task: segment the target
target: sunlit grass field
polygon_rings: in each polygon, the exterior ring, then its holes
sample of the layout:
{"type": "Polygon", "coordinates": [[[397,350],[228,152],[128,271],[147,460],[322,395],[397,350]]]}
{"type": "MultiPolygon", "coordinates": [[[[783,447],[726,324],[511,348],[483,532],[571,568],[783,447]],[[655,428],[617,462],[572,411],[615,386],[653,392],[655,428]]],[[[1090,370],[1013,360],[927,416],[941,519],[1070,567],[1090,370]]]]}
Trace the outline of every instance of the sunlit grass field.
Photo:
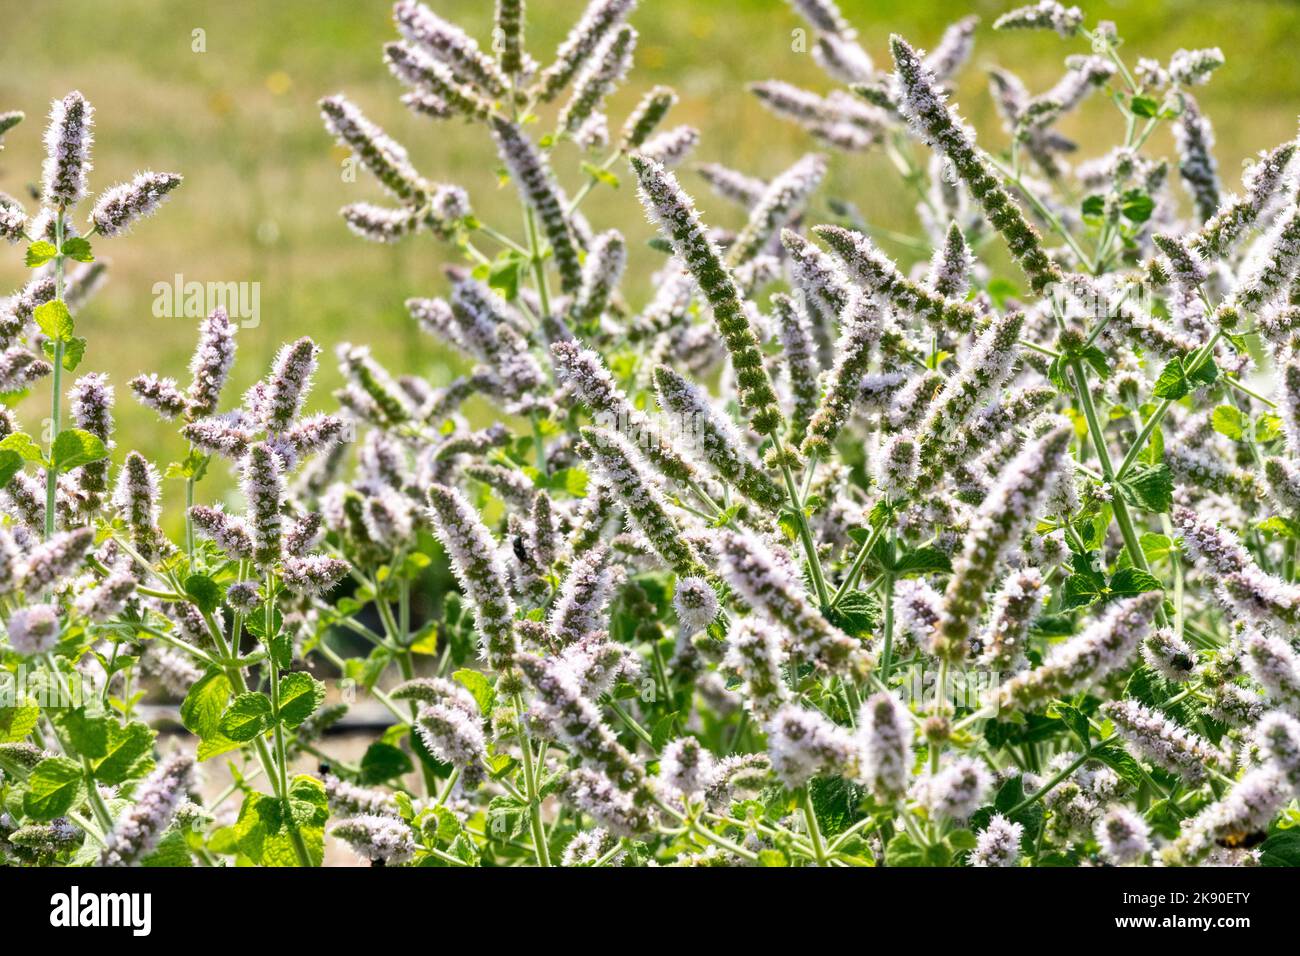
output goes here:
{"type": "MultiPolygon", "coordinates": [[[[182,375],[194,342],[194,320],[153,317],[153,284],[186,281],[260,282],[260,325],[241,331],[235,389],[261,375],[279,343],[307,333],[328,349],[341,341],[365,341],[395,370],[447,378],[451,359],[415,330],[402,305],[404,298],[442,291],[441,265],[458,260],[457,252],[425,235],[393,247],[377,247],[351,236],[336,213],[343,203],[383,197],[364,174],[349,182],[344,175],[345,156],[322,130],[315,103],[323,95],[342,90],[408,148],[425,177],[467,186],[481,220],[519,236],[513,197],[498,186],[495,152],[478,130],[416,118],[397,102],[402,89],[380,62],[380,45],[393,36],[388,4],[379,0],[291,0],[203,3],[190,0],[63,0],[54,8],[2,0],[0,7],[0,109],[26,109],[29,121],[11,133],[0,159],[0,189],[20,196],[39,173],[43,116],[51,97],[79,87],[99,110],[93,189],[102,189],[144,167],[180,171],[187,181],[165,209],[125,239],[99,243],[98,252],[112,262],[112,281],[77,320],[91,347],[83,369],[108,370],[119,387],[119,458],[132,446],[163,462],[184,454],[180,438],[129,399],[123,383],[139,371],[182,375]]],[[[794,51],[800,21],[781,0],[644,0],[632,20],[641,33],[635,78],[610,104],[611,125],[619,124],[643,91],[655,83],[671,84],[682,96],[671,122],[694,124],[704,135],[693,161],[717,161],[770,178],[812,145],[803,132],[767,114],[745,90],[746,82],[776,77],[824,91],[828,87],[809,55],[794,51]]],[[[1180,47],[1219,43],[1229,61],[1199,98],[1216,127],[1220,168],[1231,189],[1243,159],[1294,132],[1300,100],[1293,39],[1300,34],[1300,4],[1267,0],[1156,2],[1084,3],[1089,19],[1113,18],[1127,42],[1125,55],[1166,57],[1180,47]]],[[[956,101],[991,149],[1005,146],[986,88],[985,69],[995,64],[1017,70],[1035,92],[1053,83],[1067,54],[1087,51],[1052,34],[994,35],[988,25],[1013,3],[916,0],[841,0],[873,55],[883,60],[890,31],[929,46],[952,18],[976,12],[982,21],[974,58],[962,74],[956,101]]],[[[853,200],[874,226],[911,231],[914,202],[881,156],[839,155],[824,193],[853,200]]],[[[619,227],[630,240],[633,276],[646,277],[659,255],[644,245],[650,233],[630,187],[602,188],[583,207],[596,228],[619,227]]],[[[578,0],[531,0],[529,49],[544,64],[583,6],[578,0]]],[[[1062,128],[1081,143],[1081,159],[1103,151],[1123,132],[1119,113],[1096,96],[1062,128]]],[[[491,0],[431,0],[433,8],[488,41],[491,0]]],[[[708,197],[700,180],[685,172],[711,223],[738,225],[736,210],[708,197]]],[[[25,281],[20,249],[0,249],[0,283],[6,290],[25,281]]],[[[556,150],[556,168],[571,190],[581,181],[580,156],[567,143],[556,150]]],[[[314,402],[324,404],[338,380],[329,353],[314,402]]],[[[44,414],[40,385],[22,411],[30,423],[44,414]]]]}

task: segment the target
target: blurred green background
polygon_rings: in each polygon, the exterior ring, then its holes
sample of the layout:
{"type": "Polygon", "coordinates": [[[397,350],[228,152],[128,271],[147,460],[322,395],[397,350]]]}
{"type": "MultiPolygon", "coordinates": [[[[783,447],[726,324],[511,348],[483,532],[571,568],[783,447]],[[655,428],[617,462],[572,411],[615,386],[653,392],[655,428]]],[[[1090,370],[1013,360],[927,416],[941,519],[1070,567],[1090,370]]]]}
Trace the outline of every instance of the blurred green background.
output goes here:
{"type": "MultiPolygon", "coordinates": [[[[414,329],[401,304],[407,296],[437,294],[445,287],[439,268],[458,254],[426,235],[386,248],[350,235],[336,212],[346,202],[384,197],[364,173],[352,184],[342,174],[345,157],[321,128],[315,104],[321,95],[343,90],[408,149],[424,176],[469,187],[480,219],[519,236],[514,189],[497,186],[495,153],[482,129],[416,118],[397,102],[402,89],[381,63],[380,46],[393,36],[389,4],[378,0],[290,0],[202,3],[189,0],[60,0],[56,7],[0,0],[0,109],[24,109],[29,121],[10,133],[0,159],[0,188],[19,196],[39,175],[43,119],[50,98],[79,87],[99,110],[92,190],[102,189],[145,167],[180,171],[188,180],[161,213],[125,238],[96,244],[112,265],[112,280],[77,320],[91,347],[84,368],[107,370],[119,387],[119,457],[135,446],[164,463],[184,454],[181,439],[129,399],[123,383],[139,371],[157,371],[182,377],[194,340],[194,320],[154,318],[152,285],[181,273],[187,280],[261,283],[261,324],[241,331],[235,387],[241,389],[262,373],[280,342],[308,333],[328,349],[342,340],[366,341],[393,370],[449,377],[448,357],[414,329]],[[206,51],[194,53],[195,30],[202,30],[206,51]]],[[[792,31],[804,25],[782,0],[644,0],[631,20],[642,33],[632,82],[610,103],[615,130],[642,92],[655,82],[673,85],[683,97],[670,122],[694,124],[705,134],[693,161],[719,161],[768,178],[814,145],[799,129],[768,114],[744,89],[749,81],[779,77],[823,92],[831,88],[808,54],[792,52],[792,31]]],[[[1164,58],[1180,47],[1219,45],[1229,61],[1199,98],[1217,128],[1219,165],[1232,188],[1243,159],[1294,134],[1300,95],[1294,40],[1300,33],[1300,3],[1263,0],[1157,2],[1084,3],[1090,24],[1103,17],[1118,22],[1130,65],[1141,55],[1164,58]]],[[[1051,33],[994,35],[988,25],[1013,2],[952,3],[935,0],[843,0],[842,7],[877,62],[884,61],[890,31],[930,47],[949,21],[971,12],[982,17],[973,61],[962,72],[956,101],[991,149],[1006,145],[986,89],[984,69],[994,63],[1017,70],[1036,93],[1054,82],[1066,54],[1087,51],[1083,40],[1064,42],[1051,33]]],[[[875,226],[913,230],[913,204],[881,156],[837,155],[827,192],[853,199],[875,226]]],[[[603,189],[583,207],[595,226],[622,228],[634,253],[627,297],[636,306],[648,295],[646,277],[658,256],[642,243],[650,234],[631,188],[603,189]]],[[[528,49],[545,64],[583,5],[575,0],[529,0],[528,49]]],[[[1105,151],[1123,131],[1118,111],[1099,96],[1062,127],[1082,144],[1081,159],[1105,151]]],[[[492,0],[432,0],[431,6],[488,44],[492,0]]],[[[684,174],[711,222],[738,226],[737,210],[710,197],[696,176],[684,174]]],[[[0,288],[24,281],[20,248],[0,246],[0,288]]],[[[557,150],[555,164],[570,190],[581,181],[578,153],[567,143],[557,150]]],[[[325,404],[338,379],[329,354],[314,403],[325,404]]],[[[41,417],[44,399],[34,396],[22,409],[30,428],[41,417]]]]}

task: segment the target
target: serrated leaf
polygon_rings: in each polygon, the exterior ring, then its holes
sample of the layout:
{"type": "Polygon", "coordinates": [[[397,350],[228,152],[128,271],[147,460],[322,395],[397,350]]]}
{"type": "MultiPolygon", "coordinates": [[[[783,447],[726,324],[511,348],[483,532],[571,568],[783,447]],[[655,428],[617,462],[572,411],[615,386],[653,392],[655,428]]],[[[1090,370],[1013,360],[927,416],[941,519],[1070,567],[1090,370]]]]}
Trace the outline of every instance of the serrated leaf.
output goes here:
{"type": "Polygon", "coordinates": [[[1112,744],[1092,750],[1092,756],[1100,760],[1116,772],[1121,778],[1134,787],[1140,787],[1144,780],[1141,770],[1134,758],[1122,747],[1112,744]]]}
{"type": "Polygon", "coordinates": [[[517,257],[513,256],[503,261],[497,261],[489,268],[487,279],[489,286],[497,291],[508,301],[512,301],[517,298],[522,270],[522,260],[517,257]]]}
{"type": "Polygon", "coordinates": [[[1215,431],[1235,441],[1241,440],[1244,434],[1244,417],[1239,409],[1230,405],[1219,405],[1214,410],[1211,417],[1212,426],[1215,431]]]}
{"type": "Polygon", "coordinates": [[[1155,207],[1155,203],[1151,196],[1141,189],[1131,189],[1124,192],[1120,198],[1120,210],[1122,215],[1131,221],[1140,223],[1149,220],[1155,207]]]}
{"type": "Polygon", "coordinates": [[[1137,468],[1127,474],[1117,485],[1126,501],[1135,506],[1157,513],[1167,513],[1171,507],[1174,487],[1173,475],[1167,465],[1163,463],[1137,468]]]}
{"type": "Polygon", "coordinates": [[[656,751],[661,751],[666,744],[673,737],[679,714],[676,710],[659,718],[651,731],[651,747],[656,751]]]}
{"type": "Polygon", "coordinates": [[[156,732],[143,723],[135,720],[123,726],[111,720],[108,725],[108,738],[104,757],[92,763],[95,780],[100,783],[115,785],[137,776],[144,764],[150,763],[156,732]]]}
{"type": "Polygon", "coordinates": [[[1259,865],[1271,867],[1300,867],[1300,830],[1290,829],[1277,832],[1267,838],[1259,847],[1259,865]]]}
{"type": "Polygon", "coordinates": [[[1113,597],[1127,597],[1151,591],[1162,590],[1163,586],[1159,580],[1149,573],[1133,567],[1127,567],[1116,572],[1109,581],[1109,589],[1113,597]]]}
{"type": "Polygon", "coordinates": [[[583,162],[581,165],[582,171],[592,178],[613,188],[617,189],[621,184],[619,177],[607,169],[603,169],[589,162],[583,162]]]}
{"type": "Polygon", "coordinates": [[[103,441],[87,431],[80,429],[69,429],[60,432],[54,442],[51,455],[51,462],[56,471],[62,473],[85,464],[103,459],[108,453],[103,441]]]}
{"type": "Polygon", "coordinates": [[[234,836],[240,852],[259,866],[298,866],[299,862],[292,834],[296,831],[306,850],[309,863],[318,867],[323,860],[324,840],[324,826],[329,814],[328,803],[321,781],[299,775],[291,784],[287,802],[255,791],[248,794],[234,829],[234,836]]]}
{"type": "Polygon", "coordinates": [[[1160,111],[1160,105],[1158,101],[1151,97],[1139,95],[1132,96],[1129,106],[1130,110],[1134,115],[1146,118],[1154,118],[1158,116],[1160,111]]]}
{"type": "Polygon", "coordinates": [[[273,713],[271,701],[266,695],[259,692],[251,692],[238,695],[223,714],[219,723],[219,731],[229,739],[242,743],[252,740],[269,728],[273,713]]]}
{"type": "Polygon", "coordinates": [[[1091,604],[1101,597],[1103,590],[1094,578],[1089,575],[1075,573],[1067,577],[1063,585],[1062,604],[1063,608],[1070,609],[1087,606],[1091,604]]]}
{"type": "MultiPolygon", "coordinates": [[[[86,339],[74,336],[64,343],[63,352],[61,363],[64,370],[69,371],[75,371],[83,359],[87,345],[86,339]]],[[[53,363],[56,359],[57,351],[52,341],[47,340],[42,343],[42,349],[47,358],[53,363]]]]}
{"type": "Polygon", "coordinates": [[[922,547],[905,552],[894,564],[894,573],[900,576],[904,576],[937,573],[948,573],[952,571],[951,561],[947,554],[935,547],[922,547]]]}
{"type": "Polygon", "coordinates": [[[1277,415],[1270,413],[1266,413],[1259,416],[1255,424],[1255,436],[1258,443],[1267,444],[1277,440],[1283,436],[1283,428],[1281,418],[1277,415]]]}
{"type": "Polygon", "coordinates": [[[57,756],[44,759],[34,767],[27,781],[27,790],[23,797],[23,809],[25,814],[33,820],[44,822],[63,815],[77,803],[84,793],[84,781],[81,766],[66,757],[57,756]]]}
{"type": "Polygon", "coordinates": [[[414,768],[410,757],[398,747],[382,742],[375,742],[369,746],[361,761],[360,767],[362,783],[369,786],[380,784],[412,772],[414,768]]]}
{"type": "Polygon", "coordinates": [[[185,579],[184,588],[186,593],[194,604],[202,611],[208,614],[214,612],[221,603],[223,596],[223,592],[220,586],[208,575],[200,574],[192,574],[185,579]]]}
{"type": "Polygon", "coordinates": [[[299,671],[287,674],[282,677],[279,684],[279,719],[286,727],[293,728],[301,724],[315,712],[325,697],[325,685],[307,673],[299,671]]]}
{"type": "Polygon", "coordinates": [[[1170,538],[1162,534],[1154,533],[1143,533],[1138,540],[1144,555],[1149,562],[1159,561],[1173,552],[1173,544],[1170,538]]]}
{"type": "Polygon", "coordinates": [[[466,668],[462,668],[452,674],[453,679],[467,689],[475,699],[481,714],[486,716],[491,714],[495,707],[496,693],[495,689],[485,675],[478,671],[466,668]]]}
{"type": "Polygon", "coordinates": [[[847,593],[832,610],[829,615],[830,621],[846,633],[859,636],[868,633],[875,627],[880,615],[880,605],[875,596],[868,591],[855,590],[847,593]]]}
{"type": "Polygon", "coordinates": [[[57,247],[48,241],[38,240],[28,246],[25,255],[25,265],[29,268],[39,267],[54,258],[58,253],[57,247]]]}
{"type": "Polygon", "coordinates": [[[58,713],[57,721],[69,745],[77,755],[95,759],[103,758],[107,752],[110,720],[101,714],[88,714],[83,706],[58,713]]]}
{"type": "Polygon", "coordinates": [[[0,449],[0,488],[5,487],[9,482],[24,466],[24,459],[18,452],[8,449],[0,449]]]}
{"type": "Polygon", "coordinates": [[[47,464],[45,457],[39,445],[26,433],[19,432],[6,436],[0,443],[0,450],[6,450],[15,452],[25,461],[34,462],[43,466],[47,464]]]}
{"type": "Polygon", "coordinates": [[[12,743],[24,740],[36,726],[39,720],[40,708],[35,702],[27,701],[23,703],[9,706],[0,706],[0,743],[12,743]]]}
{"type": "Polygon", "coordinates": [[[43,303],[34,310],[33,318],[39,329],[50,339],[66,341],[73,336],[75,325],[66,304],[60,300],[56,299],[43,303]]]}
{"type": "Polygon", "coordinates": [[[1049,709],[1049,715],[1060,719],[1080,741],[1085,747],[1090,739],[1090,726],[1088,718],[1079,708],[1063,701],[1055,701],[1049,709]]]}
{"type": "Polygon", "coordinates": [[[86,263],[94,261],[94,256],[90,243],[85,237],[75,236],[64,240],[62,248],[63,255],[76,261],[86,263]]]}

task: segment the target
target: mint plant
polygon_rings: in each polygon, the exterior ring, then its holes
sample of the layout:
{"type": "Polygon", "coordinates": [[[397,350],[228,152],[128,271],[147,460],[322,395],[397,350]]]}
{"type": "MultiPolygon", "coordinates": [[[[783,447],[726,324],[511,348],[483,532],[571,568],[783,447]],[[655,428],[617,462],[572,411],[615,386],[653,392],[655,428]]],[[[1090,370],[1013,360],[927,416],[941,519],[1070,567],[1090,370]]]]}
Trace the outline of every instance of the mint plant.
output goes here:
{"type": "Polygon", "coordinates": [[[1235,188],[1221,178],[1195,90],[1227,66],[1213,48],[1133,60],[1115,26],[1049,0],[1003,14],[992,27],[1063,46],[1063,77],[1036,94],[1008,68],[988,74],[1004,130],[976,136],[949,101],[948,84],[969,59],[980,25],[963,18],[924,52],[898,35],[868,44],[830,0],[793,0],[832,88],[821,93],[769,78],[751,87],[770,112],[803,128],[818,147],[772,178],[688,160],[701,135],[670,120],[677,94],[655,86],[625,118],[607,114],[636,57],[635,0],[593,0],[545,66],[527,41],[523,0],[498,0],[490,46],[413,0],[400,0],[383,57],[415,115],[487,136],[520,207],[518,224],[485,221],[462,186],[433,180],[343,92],[320,100],[322,122],[389,197],[343,207],[345,225],[366,241],[438,243],[445,267],[405,303],[433,353],[458,356],[459,377],[436,381],[382,365],[363,342],[334,343],[343,381],[330,412],[305,411],[322,349],[309,338],[287,344],[242,399],[226,396],[237,329],[220,309],[202,322],[187,385],[158,372],[128,386],[189,442],[189,456],[159,469],[114,434],[112,386],[99,374],[78,378],[64,422],[60,378],[85,356],[74,315],[98,277],[97,248],[158,206],[181,179],[151,172],[104,193],[84,220],[91,108],[78,93],[54,104],[40,212],[0,200],[0,231],[23,249],[35,278],[3,305],[0,378],[14,394],[52,378],[51,428],[38,440],[6,412],[0,449],[5,524],[0,530],[0,662],[17,692],[0,707],[0,851],[8,862],[39,865],[319,865],[343,846],[373,865],[1166,866],[1292,862],[1300,775],[1300,586],[1295,582],[1300,500],[1300,213],[1294,139],[1258,156],[1235,188]],[[881,150],[918,203],[915,235],[882,229],[850,200],[820,193],[829,168],[881,150]],[[635,191],[658,264],[647,291],[627,279],[632,236],[593,227],[586,215],[635,191]],[[1060,122],[1090,96],[1113,106],[1118,146],[1098,154],[1061,133],[1060,122]],[[330,735],[360,698],[388,716],[358,762],[340,758],[330,735]],[[141,717],[142,686],[176,699],[185,735],[166,740],[141,717]],[[711,228],[690,195],[701,184],[741,209],[739,231],[711,228]],[[223,464],[238,483],[238,508],[201,500],[223,464]],[[186,513],[165,522],[157,504],[162,481],[184,481],[186,513]],[[1171,128],[1176,154],[1156,156],[1152,135],[1171,128]]]}

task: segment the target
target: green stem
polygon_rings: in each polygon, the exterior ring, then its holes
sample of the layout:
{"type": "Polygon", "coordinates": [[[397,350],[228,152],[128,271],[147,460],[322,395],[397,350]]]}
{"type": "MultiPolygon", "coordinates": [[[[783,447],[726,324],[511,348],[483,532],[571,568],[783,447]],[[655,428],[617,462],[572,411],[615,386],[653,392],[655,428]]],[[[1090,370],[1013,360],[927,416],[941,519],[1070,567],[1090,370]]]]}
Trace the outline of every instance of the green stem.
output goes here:
{"type": "Polygon", "coordinates": [[[531,738],[526,725],[527,720],[522,698],[518,693],[514,695],[514,705],[520,730],[525,790],[529,811],[530,828],[537,862],[540,867],[550,867],[549,849],[540,810],[540,802],[537,791],[537,782],[534,776],[533,759],[531,738]]]}
{"type": "Polygon", "coordinates": [[[879,525],[873,528],[867,541],[863,544],[855,558],[845,579],[837,590],[830,602],[830,607],[835,609],[843,598],[854,586],[858,580],[865,565],[880,536],[884,532],[886,523],[882,521],[879,525]]]}
{"type": "Polygon", "coordinates": [[[1074,761],[1048,779],[1034,794],[1023,799],[1004,814],[1009,818],[1014,819],[1016,814],[1043,798],[1060,783],[1092,757],[1093,753],[1117,739],[1118,734],[1112,734],[1091,746],[1074,761]]]}
{"type": "Polygon", "coordinates": [[[816,549],[815,541],[805,514],[798,487],[786,457],[784,444],[778,431],[773,431],[772,438],[795,518],[800,539],[805,552],[809,569],[820,607],[824,611],[832,607],[832,599],[826,584],[816,549]]]}
{"type": "Polygon", "coordinates": [[[819,866],[826,866],[828,862],[824,843],[811,798],[808,787],[800,787],[799,798],[814,857],[819,866]]]}
{"type": "MultiPolygon", "coordinates": [[[[44,537],[48,540],[54,533],[57,498],[57,471],[53,465],[53,451],[61,426],[61,379],[64,351],[63,336],[59,335],[55,340],[53,362],[50,421],[50,453],[51,465],[46,472],[46,506],[44,526],[44,537]]],[[[59,251],[54,260],[56,285],[55,297],[57,301],[64,302],[64,259],[62,252],[64,237],[64,211],[60,207],[55,220],[56,245],[59,251]]]]}

